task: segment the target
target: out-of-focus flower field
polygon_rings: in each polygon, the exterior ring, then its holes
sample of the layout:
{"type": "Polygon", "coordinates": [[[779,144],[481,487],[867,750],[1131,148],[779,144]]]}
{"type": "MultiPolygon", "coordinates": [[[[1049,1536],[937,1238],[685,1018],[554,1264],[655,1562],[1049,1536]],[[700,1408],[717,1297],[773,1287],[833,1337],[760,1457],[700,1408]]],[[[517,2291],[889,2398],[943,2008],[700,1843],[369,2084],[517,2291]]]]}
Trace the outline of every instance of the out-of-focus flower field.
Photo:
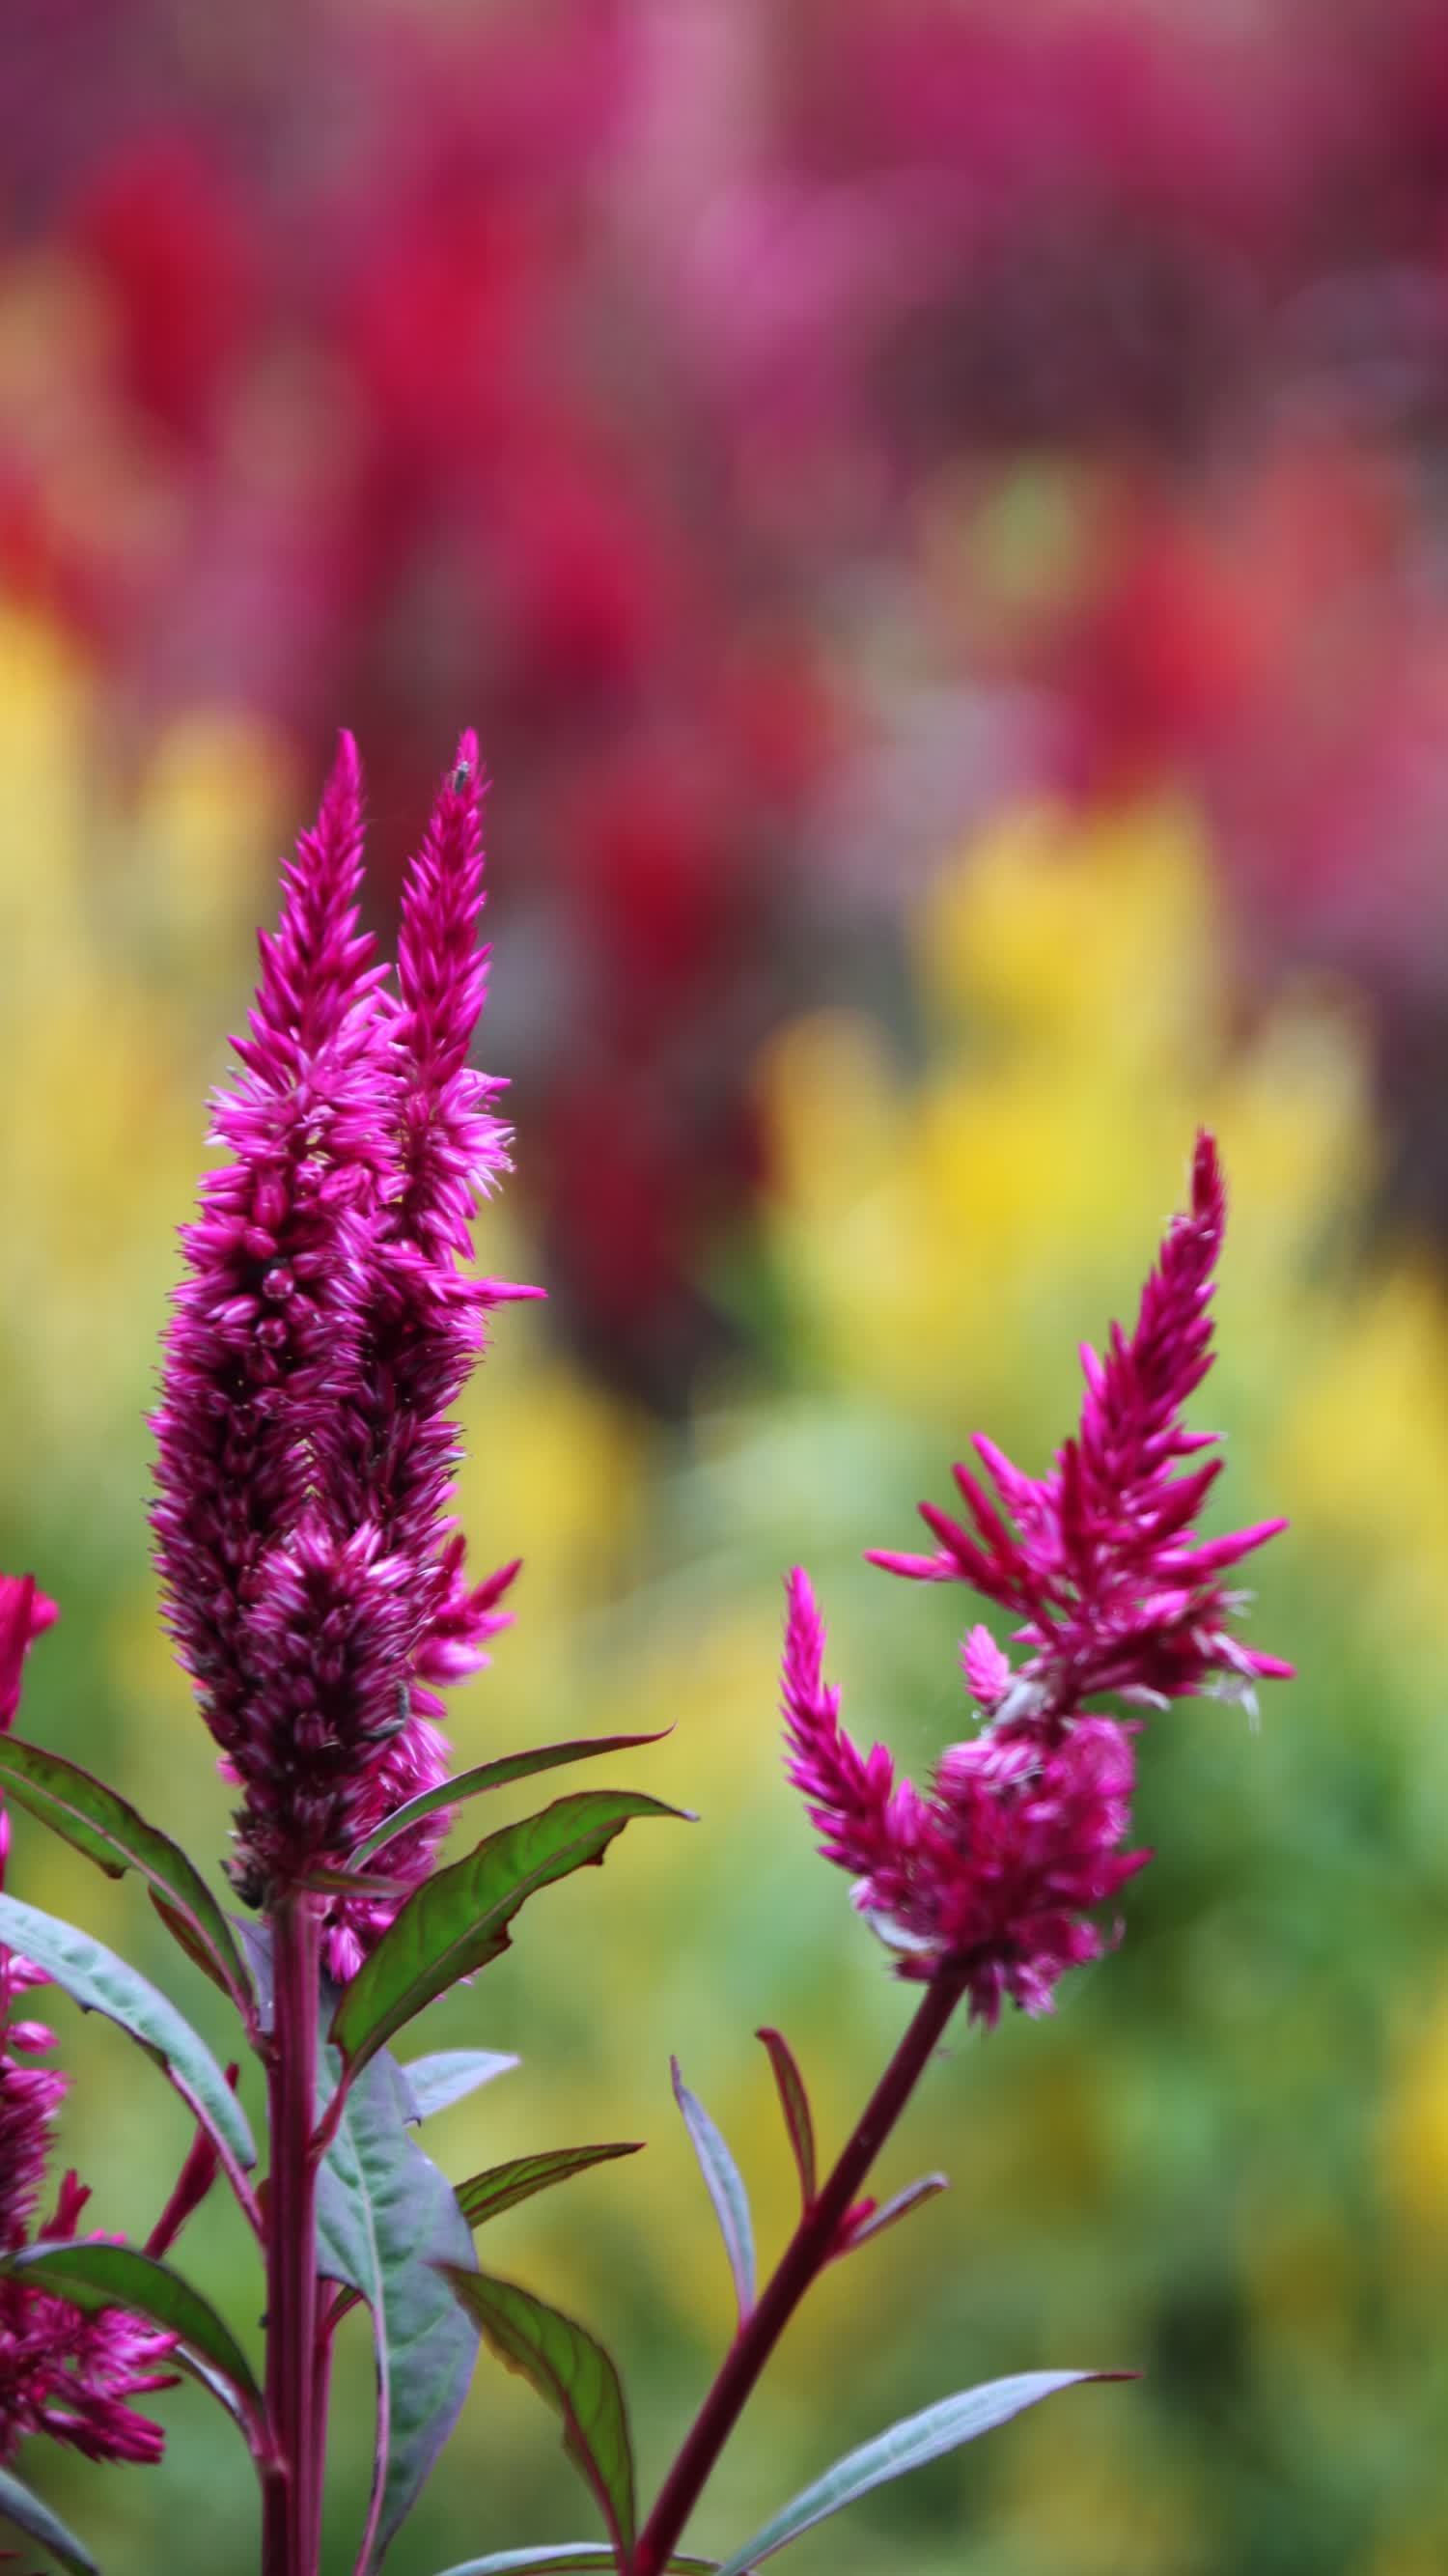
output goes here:
{"type": "MultiPolygon", "coordinates": [[[[518,1619],[493,1670],[459,1693],[462,1759],[573,1732],[674,1728],[617,1775],[701,1812],[630,1842],[521,1926],[514,1952],[434,2013],[427,2044],[522,2047],[526,2065],[439,2121],[434,2151],[459,2175],[532,2146],[647,2138],[648,2152],[529,2205],[490,2251],[609,2337],[632,2391],[646,2478],[658,2471],[730,2327],[730,2285],[681,2128],[667,2058],[676,2051],[735,2144],[767,2247],[790,2223],[791,2183],[758,2024],[781,2025],[810,2072],[822,2125],[852,2117],[907,2004],[782,1783],[775,1709],[780,1573],[809,1562],[833,1625],[833,1665],[858,1733],[922,1767],[959,1728],[958,1594],[905,1591],[860,1561],[910,1527],[975,1426],[1039,1466],[1078,1398],[1075,1346],[1131,1305],[1197,1126],[1217,1129],[1234,1197],[1220,1305],[1222,1356],[1196,1410],[1227,1431],[1232,1524],[1283,1509],[1290,1536],[1262,1558],[1253,1641],[1292,1657],[1259,1725],[1226,1707],[1180,1708],[1154,1724],[1143,1757],[1141,1835],[1158,1859],[1125,1893],[1121,1951],[1067,1985],[1058,2017],[960,2042],[926,2088],[883,2184],[948,2169],[953,2190],[845,2266],[792,2331],[694,2540],[736,2535],[858,2437],[943,2390],[1018,2368],[1139,2368],[941,2464],[798,2547],[799,2576],[1433,2576],[1448,2562],[1448,43],[1440,10],[760,0],[195,9],[179,0],[17,0],[0,59],[0,1566],[33,1569],[63,1616],[35,1652],[25,1733],[112,1774],[136,1803],[202,1853],[223,1850],[229,1800],[157,1625],[144,1419],[205,1102],[250,984],[276,860],[312,806],[336,723],[358,731],[387,873],[459,725],[475,719],[494,774],[488,1062],[514,1078],[517,1181],[485,1221],[489,1268],[550,1289],[549,1307],[506,1311],[470,1400],[464,1511],[479,1565],[521,1553],[518,1619]]],[[[186,2562],[193,2533],[214,2576],[254,2565],[251,2499],[239,2448],[205,2397],[181,2388],[165,2466],[119,2476],[31,2460],[115,2576],[186,2562]]],[[[537,2403],[487,2359],[398,2573],[587,2527],[537,2403]]],[[[96,2020],[55,2013],[77,2080],[66,2151],[97,2184],[97,2223],[143,2233],[170,2183],[185,2125],[165,2086],[96,2020]]],[[[130,1882],[112,1885],[17,1817],[11,1883],[153,1973],[221,2046],[204,1981],[174,1964],[130,1882]]],[[[339,2361],[336,2566],[348,2567],[370,2454],[364,2336],[339,2361]]],[[[251,2248],[209,2205],[184,2265],[243,2319],[261,2305],[251,2248]]]]}

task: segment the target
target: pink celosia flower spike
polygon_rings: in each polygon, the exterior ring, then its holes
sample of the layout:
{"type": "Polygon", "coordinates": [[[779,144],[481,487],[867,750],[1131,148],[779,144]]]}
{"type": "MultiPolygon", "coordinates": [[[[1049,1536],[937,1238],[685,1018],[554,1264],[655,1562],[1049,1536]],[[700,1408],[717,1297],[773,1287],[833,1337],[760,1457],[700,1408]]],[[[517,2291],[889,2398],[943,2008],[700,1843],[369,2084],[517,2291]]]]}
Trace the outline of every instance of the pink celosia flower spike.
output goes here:
{"type": "MultiPolygon", "coordinates": [[[[450,1512],[460,1443],[450,1411],[483,1345],[485,1314],[497,1303],[538,1292],[469,1276],[476,1204],[508,1167],[508,1132],[494,1112],[502,1084],[470,1067],[468,1058],[486,992],[488,951],[477,938],[485,897],[481,814],[485,789],[476,738],[468,731],[441,786],[403,890],[396,1001],[386,1005],[393,1083],[388,1180],[372,1232],[364,1308],[368,1369],[333,1415],[319,1452],[324,1505],[343,1526],[371,1526],[408,1571],[403,1591],[407,1715],[367,1780],[354,1821],[359,1836],[416,1793],[447,1776],[447,1746],[435,1722],[444,1714],[437,1688],[485,1665],[487,1641],[511,1620],[501,1601],[518,1570],[515,1562],[471,1587],[450,1512]]],[[[395,1902],[342,1901],[334,1908],[328,1958],[335,1974],[346,1975],[395,1910],[395,1902]]],[[[387,1847],[379,1867],[405,1888],[425,1875],[450,1819],[440,1810],[387,1847]]]]}
{"type": "Polygon", "coordinates": [[[1191,1527],[1221,1464],[1181,1466],[1211,1442],[1185,1429],[1182,1407],[1209,1367],[1209,1301],[1226,1205],[1214,1145],[1202,1135],[1194,1157],[1191,1210],[1171,1226],[1130,1339],[1114,1328],[1105,1361],[1086,1353],[1087,1393],[1080,1428],[1044,1479],[1028,1478],[983,1439],[975,1443],[1000,1497],[999,1506],[968,1469],[955,1470],[971,1526],[922,1506],[940,1549],[934,1557],[874,1556],[888,1570],[926,1580],[962,1580],[1017,1615],[1027,1655],[1016,1669],[980,1624],[961,1649],[965,1682],[986,1722],[982,1732],[944,1751],[926,1796],[899,1780],[882,1746],[863,1761],[839,1723],[839,1694],[822,1683],[823,1630],[806,1579],[792,1576],[783,1683],[790,1776],[804,1792],[828,1857],[857,1875],[855,1900],[899,1953],[899,1974],[920,1979],[964,1971],[974,2017],[992,2023],[1007,1997],[1031,2013],[1047,2009],[1064,1970],[1098,1955],[1111,1935],[1095,1915],[1150,1855],[1120,1849],[1131,1819],[1135,1727],[1085,1709],[1086,1698],[1107,1689],[1149,1706],[1213,1685],[1246,1692],[1257,1677],[1286,1677],[1292,1668],[1241,1643],[1229,1630],[1235,1603],[1219,1576],[1284,1525],[1278,1521],[1202,1543],[1191,1527]]]}
{"type": "Polygon", "coordinates": [[[1291,1667],[1242,1643],[1230,1629],[1236,1602],[1218,1578],[1287,1525],[1275,1519],[1205,1542],[1191,1529],[1222,1467],[1220,1456],[1183,1468],[1214,1440],[1186,1429],[1182,1408],[1211,1365],[1209,1304],[1224,1224],[1225,1194],[1214,1141],[1202,1133],[1193,1159],[1191,1211],[1175,1219],[1144,1291],[1134,1334],[1113,1326],[1106,1358],[1082,1351],[1087,1388],[1078,1435],[1064,1445],[1050,1474],[1033,1480],[980,1435],[974,1445],[995,1486],[999,1506],[964,1465],[953,1470],[970,1526],[927,1503],[920,1508],[939,1545],[933,1557],[870,1551],[875,1564],[920,1580],[961,1580],[1021,1618],[1018,1636],[1031,1650],[1015,1680],[1039,1716],[1104,1690],[1123,1692],[1149,1705],[1217,1683],[1246,1693],[1257,1678],[1290,1678],[1291,1667]]]}
{"type": "Polygon", "coordinates": [[[355,929],[361,866],[361,784],[355,746],[344,736],[314,831],[303,836],[286,875],[281,925],[262,945],[262,978],[247,1038],[236,1043],[244,1077],[215,1103],[215,1134],[235,1158],[204,1182],[200,1217],[181,1234],[187,1267],[167,1338],[153,1516],[168,1622],[231,1775],[244,1787],[236,1877],[254,1900],[345,1842],[356,1776],[397,1724],[401,1620],[396,1573],[372,1532],[357,1531],[332,1559],[314,1511],[317,1437],[366,1367],[362,1305],[372,1216],[389,1162],[390,1058],[370,940],[355,929]]]}
{"type": "MultiPolygon", "coordinates": [[[[483,1342],[487,1309],[524,1291],[468,1275],[474,1203],[508,1164],[495,1084],[467,1062],[487,978],[477,930],[484,897],[478,745],[465,734],[405,883],[396,994],[356,925],[362,866],[361,778],[354,745],[344,736],[318,818],[287,870],[280,928],[261,943],[262,975],[237,1086],[217,1102],[216,1131],[234,1159],[204,1184],[200,1219],[182,1234],[187,1266],[167,1344],[153,1523],[171,1627],[229,1771],[243,1789],[234,1874],[243,1893],[260,1904],[321,1866],[343,1866],[360,1838],[410,1796],[447,1776],[437,1685],[483,1665],[515,1566],[470,1586],[451,1512],[459,1436],[449,1413],[483,1342]]],[[[396,1908],[396,1898],[333,1909],[328,1964],[345,1976],[396,1908]]],[[[387,1848],[386,1878],[405,1887],[424,1874],[447,1819],[439,1815],[387,1848]]]]}

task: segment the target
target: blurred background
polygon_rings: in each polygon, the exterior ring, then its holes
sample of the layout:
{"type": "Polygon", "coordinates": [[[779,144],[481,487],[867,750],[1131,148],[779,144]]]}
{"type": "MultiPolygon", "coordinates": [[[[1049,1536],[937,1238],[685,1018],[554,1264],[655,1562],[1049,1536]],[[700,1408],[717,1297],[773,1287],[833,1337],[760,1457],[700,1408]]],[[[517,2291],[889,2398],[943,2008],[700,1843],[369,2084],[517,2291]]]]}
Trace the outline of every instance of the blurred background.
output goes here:
{"type": "MultiPolygon", "coordinates": [[[[780,1570],[803,1555],[822,1589],[849,1721],[921,1768],[963,1723],[953,1647],[969,1605],[868,1571],[979,1424],[1038,1469],[1076,1409],[1075,1343],[1131,1308],[1203,1118],[1219,1127],[1234,1191],[1218,1368],[1196,1414],[1229,1432],[1231,1518],[1288,1510],[1250,1632],[1302,1668],[1262,1714],[1182,1706],[1151,1729],[1126,1942],[1045,2023],[959,2044],[935,2071],[880,2180],[946,2167],[954,2190],[831,2277],[793,2333],[692,2534],[722,2550],[854,2440],[974,2378],[1071,2363],[1141,2368],[1141,2383],[1068,2398],[800,2543],[798,2576],[1435,2576],[1448,2559],[1448,1765],[1442,1711],[1448,1584],[1448,20],[1432,0],[250,0],[9,0],[0,37],[0,1408],[0,1565],[33,1569],[64,1615],[32,1661],[24,1730],[101,1769],[202,1853],[221,1853],[228,1802],[158,1631],[144,1515],[156,1339],[260,920],[343,721],[359,732],[371,777],[375,926],[462,722],[479,724],[493,775],[489,1067],[512,1077],[519,1173],[481,1230],[487,1268],[547,1283],[548,1308],[505,1313],[468,1407],[467,1523],[479,1563],[525,1554],[517,1627],[454,1709],[459,1761],[561,1733],[676,1727],[617,1775],[702,1810],[538,1903],[506,1960],[434,2013],[415,2044],[521,2047],[525,2067],[438,2122],[432,2150],[457,2175],[524,2149],[623,2136],[650,2147],[499,2223],[485,2253],[606,2335],[628,2375],[645,2484],[656,2481],[729,2329],[728,2277],[668,2090],[670,2048],[737,2146],[768,2253],[790,2224],[791,2179],[756,2023],[786,2028],[837,2140],[908,2011],[780,1778],[774,1701],[780,1570]]],[[[192,2562],[247,2576],[255,2514],[240,2446],[199,2391],[179,2389],[163,2469],[105,2476],[35,2453],[26,2464],[121,2576],[192,2562]]],[[[592,2524],[537,2400],[485,2359],[455,2445],[391,2563],[402,2576],[592,2524]]],[[[183,2151],[186,2124],[150,2066],[62,2003],[67,2151],[96,2182],[98,2223],[146,2232],[183,2151]]],[[[159,1972],[224,2052],[219,2000],[170,1953],[133,1887],[99,1879],[18,1817],[12,1884],[159,1972]]],[[[331,2569],[351,2567],[369,2440],[363,2321],[341,2364],[331,2569]]],[[[186,2266],[250,2332],[261,2298],[248,2243],[219,2206],[187,2238],[186,2266]]]]}

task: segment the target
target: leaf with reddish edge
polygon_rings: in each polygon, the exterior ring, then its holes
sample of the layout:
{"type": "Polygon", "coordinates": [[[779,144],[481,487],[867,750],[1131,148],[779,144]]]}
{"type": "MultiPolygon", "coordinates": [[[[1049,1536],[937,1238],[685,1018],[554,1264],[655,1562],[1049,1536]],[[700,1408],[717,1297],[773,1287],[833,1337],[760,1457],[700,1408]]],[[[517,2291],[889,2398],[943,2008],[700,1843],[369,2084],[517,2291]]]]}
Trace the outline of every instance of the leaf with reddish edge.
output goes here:
{"type": "MultiPolygon", "coordinates": [[[[614,2576],[618,2563],[614,2550],[595,2543],[535,2545],[510,2550],[462,2563],[444,2572],[444,2576],[614,2576]]],[[[712,2576],[717,2562],[693,2556],[676,2556],[669,2558],[663,2576],[712,2576]]]]}
{"type": "MultiPolygon", "coordinates": [[[[321,2269],[367,2301],[372,2316],[378,2395],[376,2466],[359,2569],[375,2568],[419,2495],[452,2430],[470,2385],[477,2352],[477,2330],[454,2298],[438,2267],[443,2261],[464,2271],[476,2258],[449,2185],[408,2133],[412,2101],[400,2067],[386,2055],[376,2058],[348,2094],[337,2131],[318,2172],[318,2244],[321,2269]]],[[[339,2068],[335,2053],[329,2051],[327,2071],[334,2083],[339,2068]]]]}
{"type": "Polygon", "coordinates": [[[342,1993],[329,2035],[355,2072],[426,2004],[491,1961],[510,1945],[510,1924],[530,1895],[585,1865],[600,1863],[614,1838],[635,1817],[679,1817],[682,1812],[635,1792],[579,1792],[486,1838],[468,1857],[434,1874],[417,1889],[342,1993]]]}
{"type": "Polygon", "coordinates": [[[564,1741],[494,1759],[422,1792],[394,1811],[366,1836],[350,1855],[353,1869],[398,1835],[431,1814],[520,1779],[592,1758],[663,1741],[672,1728],[646,1734],[622,1735],[564,1741]]]}
{"type": "Polygon", "coordinates": [[[853,2230],[840,2252],[851,2252],[881,2234],[907,2216],[912,2210],[948,2189],[948,2177],[941,2173],[932,2173],[907,2186],[874,2211],[853,2230]]]}
{"type": "Polygon", "coordinates": [[[0,1736],[0,1789],[114,1879],[133,1869],[145,1880],[155,1908],[198,1966],[227,1994],[251,2029],[256,2021],[251,1981],[220,1905],[185,1852],[103,1783],[59,1756],[14,1737],[0,1736]]]}
{"type": "Polygon", "coordinates": [[[718,2576],[750,2576],[750,2571],[805,2532],[875,2488],[964,2445],[1060,2390],[1093,2381],[1131,2377],[1125,2373],[1069,2371],[1028,2373],[998,2380],[949,2397],[896,2425],[835,2463],[821,2478],[795,2498],[718,2569],[718,2576]]]}
{"type": "Polygon", "coordinates": [[[805,2083],[789,2045],[777,2029],[765,2027],[755,2032],[769,2053],[786,2126],[799,2176],[803,2208],[810,2208],[817,2189],[815,2145],[812,2118],[805,2083]]]}
{"type": "Polygon", "coordinates": [[[260,2387],[234,2334],[210,2303],[173,2269],[136,2248],[93,2239],[42,2241],[9,2256],[1,2268],[90,2313],[116,2307],[144,2317],[181,2338],[174,2354],[175,2364],[217,2394],[239,2423],[255,2455],[262,2456],[267,2449],[265,2408],[260,2387]]]}
{"type": "Polygon", "coordinates": [[[643,2142],[616,2142],[551,2151],[516,2158],[472,2176],[456,2187],[456,2198],[469,2227],[476,2228],[545,2189],[599,2163],[641,2151],[643,2142]]]}
{"type": "Polygon", "coordinates": [[[409,2120],[421,2122],[467,2098],[472,2092],[502,2074],[517,2068],[521,2061],[513,2054],[475,2050],[441,2051],[409,2062],[400,2069],[410,2098],[409,2120]]]}
{"type": "Polygon", "coordinates": [[[585,2329],[520,2286],[491,2275],[443,2267],[456,2297],[474,2318],[494,2356],[529,2381],[564,2420],[564,2449],[583,2475],[603,2513],[618,2564],[624,2565],[635,2541],[634,2466],[625,2400],[616,2367],[607,2352],[585,2329]]]}
{"type": "Polygon", "coordinates": [[[8,2521],[30,2539],[40,2544],[69,2576],[101,2576],[95,2560],[42,2499],[34,2495],[10,2471],[0,2470],[0,2518],[8,2521]]]}
{"type": "Polygon", "coordinates": [[[256,2163],[256,2151],[243,2110],[206,2045],[167,1998],[135,1970],[75,1927],[8,1896],[0,1894],[0,1940],[34,1963],[84,2010],[97,2010],[127,2032],[164,2072],[222,2151],[223,2163],[231,2175],[256,2163]]]}
{"type": "Polygon", "coordinates": [[[674,2093],[716,2214],[733,2278],[741,2327],[747,2321],[755,2306],[755,2261],[751,2212],[745,2184],[726,2142],[709,2113],[684,2082],[676,2057],[670,2060],[674,2093]]]}

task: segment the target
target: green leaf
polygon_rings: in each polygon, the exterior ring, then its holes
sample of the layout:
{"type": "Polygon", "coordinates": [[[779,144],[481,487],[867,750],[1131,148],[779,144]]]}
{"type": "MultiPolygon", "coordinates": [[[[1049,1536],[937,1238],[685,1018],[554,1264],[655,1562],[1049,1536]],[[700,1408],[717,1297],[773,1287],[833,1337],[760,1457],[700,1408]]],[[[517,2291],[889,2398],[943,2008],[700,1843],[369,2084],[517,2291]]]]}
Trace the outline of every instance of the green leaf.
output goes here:
{"type": "Polygon", "coordinates": [[[600,1791],[575,1794],[490,1836],[463,1860],[434,1874],[417,1889],[342,1993],[329,2035],[355,2069],[361,2066],[421,2009],[463,1977],[483,1967],[510,1945],[509,1925],[529,1896],[584,1865],[600,1863],[610,1843],[632,1817],[680,1815],[680,1811],[637,1793],[600,1791]]]}
{"type": "Polygon", "coordinates": [[[502,2073],[515,2069],[521,2062],[517,2055],[477,2050],[440,2051],[408,2062],[402,2070],[412,2102],[409,2118],[421,2122],[460,2101],[502,2073]]]}
{"type": "Polygon", "coordinates": [[[134,1868],[145,1881],[163,1920],[186,1936],[183,1945],[232,2000],[250,2026],[255,2016],[251,1983],[222,1909],[184,1850],[92,1775],[54,1754],[12,1737],[0,1737],[0,1783],[8,1795],[115,1879],[134,1868]]]}
{"type": "Polygon", "coordinates": [[[80,2541],[75,2538],[49,2507],[8,2471],[0,2470],[0,2516],[45,2548],[69,2576],[100,2576],[97,2564],[80,2541]]]}
{"type": "Polygon", "coordinates": [[[904,2188],[876,2210],[853,2232],[844,2251],[852,2251],[870,2241],[897,2223],[917,2207],[948,2189],[948,2177],[942,2173],[930,2173],[904,2188]]]}
{"type": "Polygon", "coordinates": [[[456,2187],[456,2198],[469,2227],[476,2228],[535,2194],[595,2164],[641,2151],[642,2142],[615,2142],[551,2151],[519,2157],[474,2175],[456,2187]]]}
{"type": "Polygon", "coordinates": [[[563,2418],[565,2450],[584,2476],[601,2508],[617,2559],[632,2551],[635,2535],[634,2468],[624,2395],[615,2366],[604,2348],[581,2326],[519,2286],[485,2274],[460,2272],[449,2266],[447,2275],[458,2298],[475,2318],[490,2349],[505,2365],[524,2376],[563,2418]]]}
{"type": "MultiPolygon", "coordinates": [[[[595,2576],[614,2576],[618,2562],[613,2549],[593,2543],[543,2545],[511,2550],[462,2563],[444,2572],[444,2576],[595,2576]]],[[[666,2564],[665,2576],[713,2576],[715,2561],[691,2556],[673,2556],[666,2564]]]]}
{"type": "MultiPolygon", "coordinates": [[[[179,2273],[138,2249],[97,2240],[43,2240],[9,2257],[2,2268],[91,2313],[113,2306],[141,2315],[180,2337],[177,2364],[185,2367],[192,2356],[218,2373],[235,2396],[238,2415],[256,2448],[265,2415],[262,2394],[243,2350],[219,2313],[179,2273]]],[[[192,2373],[208,2385],[212,2384],[204,2367],[192,2373]]]]}
{"type": "Polygon", "coordinates": [[[8,1896],[0,1895],[0,1940],[36,1964],[84,2010],[97,2010],[127,2032],[164,2072],[223,2151],[236,2165],[247,2169],[256,2163],[256,2151],[245,2116],[221,2069],[202,2040],[165,1996],[114,1954],[75,1927],[8,1896]]]}
{"type": "Polygon", "coordinates": [[[816,2155],[811,2112],[806,2088],[795,2058],[782,2034],[777,2030],[766,2026],[755,2032],[769,2053],[786,2126],[799,2175],[803,2205],[808,2210],[814,2199],[816,2191],[816,2155]]]}
{"type": "Polygon", "coordinates": [[[369,2514],[370,2546],[360,2564],[375,2567],[418,2496],[457,2419],[471,2380],[479,2341],[476,2327],[454,2298],[437,2265],[469,2266],[476,2258],[451,2188],[409,2135],[410,2097],[401,2069],[385,2054],[375,2058],[349,2094],[317,2181],[320,2269],[359,2292],[371,2310],[378,2386],[377,2462],[369,2514]]]}
{"type": "Polygon", "coordinates": [[[670,2058],[673,2089],[715,2211],[733,2277],[741,2325],[746,2322],[755,2305],[755,2260],[751,2213],[746,2187],[724,2138],[704,2106],[685,2084],[676,2058],[670,2058]]]}
{"type": "Polygon", "coordinates": [[[718,2576],[743,2576],[806,2531],[875,2488],[952,2451],[1064,2388],[1121,2374],[1076,2371],[1028,2373],[991,2382],[942,2400],[845,2456],[775,2516],[718,2570],[718,2576]]]}
{"type": "Polygon", "coordinates": [[[502,1757],[464,1772],[409,1800],[373,1829],[351,1854],[352,1867],[357,1867],[385,1844],[427,1816],[508,1783],[577,1762],[662,1741],[671,1729],[654,1733],[568,1740],[502,1757]]]}

